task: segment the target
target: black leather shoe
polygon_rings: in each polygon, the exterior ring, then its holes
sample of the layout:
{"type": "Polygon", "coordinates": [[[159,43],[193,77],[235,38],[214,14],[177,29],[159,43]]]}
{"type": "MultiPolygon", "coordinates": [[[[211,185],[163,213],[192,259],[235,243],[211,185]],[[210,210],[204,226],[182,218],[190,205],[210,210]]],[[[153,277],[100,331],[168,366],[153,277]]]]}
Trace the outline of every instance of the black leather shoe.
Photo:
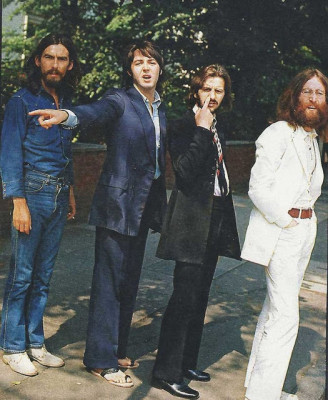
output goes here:
{"type": "Polygon", "coordinates": [[[206,382],[210,381],[211,378],[209,373],[203,371],[190,369],[185,372],[184,376],[188,379],[197,381],[206,382]]]}
{"type": "Polygon", "coordinates": [[[182,382],[178,383],[170,382],[162,379],[156,378],[153,377],[152,380],[151,385],[156,388],[165,390],[171,394],[178,397],[190,399],[198,399],[199,397],[199,392],[190,388],[189,386],[182,381],[182,382]]]}

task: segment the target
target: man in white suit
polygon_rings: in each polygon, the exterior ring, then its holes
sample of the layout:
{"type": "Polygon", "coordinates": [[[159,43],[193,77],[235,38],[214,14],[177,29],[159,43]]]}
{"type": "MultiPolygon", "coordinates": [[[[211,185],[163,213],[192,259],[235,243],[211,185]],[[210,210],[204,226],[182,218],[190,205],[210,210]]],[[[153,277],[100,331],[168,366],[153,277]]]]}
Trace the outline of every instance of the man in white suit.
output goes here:
{"type": "Polygon", "coordinates": [[[278,101],[277,112],[277,121],[268,127],[260,136],[256,142],[256,161],[251,172],[249,195],[254,205],[252,210],[241,257],[252,262],[265,266],[267,286],[267,295],[257,325],[245,383],[247,400],[264,400],[297,399],[296,395],[284,393],[282,390],[291,355],[297,335],[299,323],[299,311],[298,296],[304,274],[315,242],[317,222],[313,206],[321,192],[323,174],[315,129],[324,126],[327,122],[327,103],[328,79],[318,69],[308,69],[299,73],[291,82],[278,101]]]}

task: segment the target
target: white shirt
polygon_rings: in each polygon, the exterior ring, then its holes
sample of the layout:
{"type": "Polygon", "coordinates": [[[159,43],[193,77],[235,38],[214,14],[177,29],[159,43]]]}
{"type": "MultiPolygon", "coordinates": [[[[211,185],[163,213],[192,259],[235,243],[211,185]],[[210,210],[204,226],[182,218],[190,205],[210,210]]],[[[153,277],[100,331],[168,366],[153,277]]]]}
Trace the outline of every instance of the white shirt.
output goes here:
{"type": "Polygon", "coordinates": [[[304,144],[306,156],[306,166],[307,170],[303,172],[305,172],[310,178],[307,186],[304,190],[302,194],[297,201],[294,208],[303,208],[305,209],[312,208],[313,204],[313,200],[310,194],[310,186],[313,173],[317,163],[315,150],[314,145],[314,141],[316,140],[317,134],[313,129],[310,133],[301,128],[300,127],[297,133],[304,136],[304,144]]]}

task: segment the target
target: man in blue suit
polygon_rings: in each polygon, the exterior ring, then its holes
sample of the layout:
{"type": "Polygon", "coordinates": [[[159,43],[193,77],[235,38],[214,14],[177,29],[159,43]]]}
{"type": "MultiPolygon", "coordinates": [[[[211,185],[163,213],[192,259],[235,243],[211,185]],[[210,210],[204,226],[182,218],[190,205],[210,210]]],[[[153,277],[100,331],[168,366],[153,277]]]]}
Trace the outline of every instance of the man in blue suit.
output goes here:
{"type": "Polygon", "coordinates": [[[166,126],[165,115],[159,94],[156,90],[161,81],[164,62],[159,50],[152,42],[142,41],[130,46],[127,50],[123,67],[124,75],[127,79],[126,89],[109,89],[101,100],[91,104],[75,107],[70,110],[35,110],[32,115],[40,115],[39,120],[41,125],[47,128],[60,123],[69,127],[79,124],[82,129],[97,127],[106,127],[107,155],[95,193],[90,214],[90,223],[96,226],[95,263],[90,302],[89,319],[84,363],[92,374],[101,376],[114,385],[124,387],[133,387],[132,379],[118,368],[136,368],[138,363],[126,357],[127,343],[137,292],[148,230],[159,231],[166,206],[165,175],[165,142],[166,126]]]}

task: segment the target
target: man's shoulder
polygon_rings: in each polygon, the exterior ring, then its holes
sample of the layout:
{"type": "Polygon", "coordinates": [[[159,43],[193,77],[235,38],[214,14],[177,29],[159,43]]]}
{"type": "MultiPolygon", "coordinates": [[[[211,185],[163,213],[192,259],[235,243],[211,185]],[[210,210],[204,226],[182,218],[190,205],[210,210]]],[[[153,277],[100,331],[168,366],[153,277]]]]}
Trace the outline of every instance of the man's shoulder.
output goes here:
{"type": "Polygon", "coordinates": [[[284,140],[285,140],[292,135],[291,134],[294,132],[294,128],[289,125],[287,121],[277,121],[268,126],[263,132],[260,136],[259,138],[264,139],[284,140]]]}
{"type": "Polygon", "coordinates": [[[13,94],[12,95],[8,101],[6,105],[6,109],[12,107],[23,106],[21,107],[29,106],[27,105],[34,101],[35,103],[35,95],[34,95],[26,88],[21,88],[13,94]]]}
{"type": "Polygon", "coordinates": [[[263,146],[269,148],[274,152],[274,149],[279,152],[284,151],[288,145],[291,141],[293,136],[294,128],[289,125],[287,121],[278,121],[273,123],[267,127],[259,137],[256,142],[256,147],[263,146]]]}
{"type": "Polygon", "coordinates": [[[11,97],[11,99],[19,98],[23,99],[31,97],[35,97],[35,96],[31,91],[24,87],[15,92],[11,97]]]}
{"type": "Polygon", "coordinates": [[[110,88],[104,93],[104,97],[109,96],[116,96],[119,98],[128,98],[132,88],[122,88],[112,87],[114,88],[110,88]]]}
{"type": "Polygon", "coordinates": [[[177,118],[174,118],[169,121],[169,125],[172,129],[177,128],[184,130],[188,129],[192,127],[196,127],[195,118],[195,116],[192,110],[187,110],[184,114],[177,118]]]}

